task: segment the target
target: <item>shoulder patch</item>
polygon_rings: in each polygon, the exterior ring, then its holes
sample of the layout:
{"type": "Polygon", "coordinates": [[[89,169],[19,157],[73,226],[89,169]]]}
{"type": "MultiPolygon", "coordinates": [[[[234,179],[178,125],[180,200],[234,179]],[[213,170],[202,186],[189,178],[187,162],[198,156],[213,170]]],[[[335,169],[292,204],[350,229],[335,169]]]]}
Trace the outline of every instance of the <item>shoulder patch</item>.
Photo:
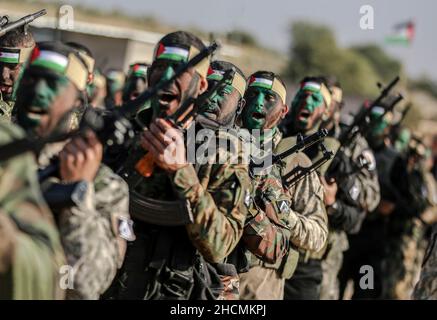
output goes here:
{"type": "Polygon", "coordinates": [[[290,211],[290,207],[288,201],[282,200],[283,201],[278,201],[278,207],[281,213],[286,213],[290,211]]]}
{"type": "Polygon", "coordinates": [[[363,150],[362,155],[363,160],[366,162],[366,166],[369,171],[374,171],[376,168],[376,161],[372,151],[368,149],[364,149],[366,150],[363,150]]]}
{"type": "Polygon", "coordinates": [[[133,229],[133,221],[127,217],[122,216],[118,216],[120,217],[117,217],[118,227],[118,232],[120,237],[128,241],[134,241],[136,238],[133,229]]]}

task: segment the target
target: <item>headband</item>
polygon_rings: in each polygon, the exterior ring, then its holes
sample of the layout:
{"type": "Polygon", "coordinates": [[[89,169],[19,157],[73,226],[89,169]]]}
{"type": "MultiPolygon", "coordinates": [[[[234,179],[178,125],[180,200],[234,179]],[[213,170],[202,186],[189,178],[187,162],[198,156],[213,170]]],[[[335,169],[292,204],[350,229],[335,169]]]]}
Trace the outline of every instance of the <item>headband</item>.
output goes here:
{"type": "Polygon", "coordinates": [[[333,100],[337,102],[337,103],[341,103],[343,98],[343,92],[341,88],[334,86],[332,88],[331,86],[332,100],[333,100]]]}
{"type": "Polygon", "coordinates": [[[322,96],[325,102],[327,108],[329,109],[332,101],[332,97],[331,94],[325,85],[326,84],[309,81],[311,82],[305,82],[301,83],[301,90],[308,91],[317,92],[321,93],[322,96]]]}
{"type": "MultiPolygon", "coordinates": [[[[246,87],[246,81],[243,76],[237,72],[236,71],[233,77],[229,82],[229,84],[240,93],[241,97],[243,98],[246,87]]],[[[208,74],[207,79],[210,80],[214,80],[218,81],[222,80],[225,71],[219,70],[215,70],[210,67],[208,71],[208,74]]]]}
{"type": "Polygon", "coordinates": [[[80,51],[78,51],[78,53],[81,59],[83,60],[87,67],[88,71],[88,73],[92,74],[94,71],[95,61],[96,60],[87,54],[80,51]]]}
{"type": "Polygon", "coordinates": [[[58,52],[53,51],[49,50],[41,50],[37,47],[33,50],[29,68],[30,67],[40,67],[48,69],[65,76],[72,82],[73,82],[80,91],[85,90],[88,77],[88,69],[79,58],[73,53],[69,53],[67,56],[58,52]]]}
{"type": "MultiPolygon", "coordinates": [[[[177,62],[187,62],[199,53],[200,53],[199,49],[192,46],[172,45],[166,45],[159,43],[155,49],[154,60],[163,59],[169,60],[177,62]]],[[[198,64],[194,67],[197,73],[203,77],[206,77],[209,67],[209,57],[203,60],[198,64]]]]}
{"type": "Polygon", "coordinates": [[[138,64],[134,64],[133,66],[132,64],[129,70],[129,76],[134,75],[138,77],[146,77],[147,79],[147,73],[148,69],[146,65],[138,64]]]}
{"type": "Polygon", "coordinates": [[[26,62],[30,55],[34,47],[30,48],[18,48],[4,47],[0,47],[0,62],[7,63],[15,64],[22,63],[26,62]]]}
{"type": "Polygon", "coordinates": [[[281,83],[279,79],[275,77],[274,78],[273,80],[264,78],[262,77],[256,77],[252,75],[249,80],[249,87],[257,87],[264,88],[270,90],[271,90],[279,95],[281,99],[284,104],[286,103],[286,91],[285,86],[281,83]]]}

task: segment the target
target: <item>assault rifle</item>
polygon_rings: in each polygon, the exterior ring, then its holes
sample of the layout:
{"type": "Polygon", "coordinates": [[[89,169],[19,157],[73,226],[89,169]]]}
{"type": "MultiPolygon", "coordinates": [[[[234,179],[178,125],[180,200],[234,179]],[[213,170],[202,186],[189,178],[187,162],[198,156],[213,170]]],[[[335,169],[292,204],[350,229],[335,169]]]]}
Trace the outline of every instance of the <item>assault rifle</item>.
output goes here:
{"type": "MultiPolygon", "coordinates": [[[[353,172],[349,172],[350,170],[344,169],[348,167],[344,162],[349,158],[344,154],[344,150],[348,148],[353,142],[357,134],[360,133],[364,136],[372,129],[372,127],[397,105],[403,98],[403,97],[400,93],[395,96],[390,96],[390,93],[393,89],[400,79],[397,75],[386,87],[382,88],[380,95],[371,103],[366,107],[362,108],[354,118],[353,123],[343,130],[338,139],[340,144],[339,148],[325,174],[328,179],[334,178],[339,185],[347,177],[359,171],[368,164],[366,161],[361,161],[358,168],[353,167],[353,172]],[[384,110],[383,114],[376,119],[369,121],[372,109],[376,106],[382,106],[384,110]]],[[[383,86],[379,84],[380,89],[383,86]]]]}
{"type": "Polygon", "coordinates": [[[214,52],[218,47],[218,43],[214,43],[203,50],[186,63],[180,65],[176,70],[173,76],[169,79],[160,83],[144,92],[135,99],[114,110],[110,115],[104,116],[92,108],[88,108],[85,113],[78,129],[68,132],[58,129],[46,138],[37,138],[29,136],[0,147],[0,161],[5,161],[13,157],[26,152],[31,151],[39,153],[46,144],[62,141],[77,135],[83,134],[84,130],[89,129],[93,130],[101,142],[106,147],[110,147],[116,145],[121,145],[125,143],[127,139],[133,139],[132,123],[127,119],[131,119],[144,104],[147,101],[154,97],[162,90],[169,86],[173,81],[190,68],[194,67],[214,52]]]}
{"type": "Polygon", "coordinates": [[[29,15],[25,16],[18,20],[14,22],[9,23],[9,18],[6,16],[1,17],[0,20],[0,37],[13,30],[22,26],[24,26],[30,23],[36,19],[46,14],[48,14],[47,13],[46,9],[43,9],[39,11],[29,15]]]}
{"type": "Polygon", "coordinates": [[[255,169],[262,169],[264,170],[269,168],[273,165],[278,163],[282,161],[286,158],[295,153],[301,152],[315,144],[320,142],[328,135],[328,131],[326,129],[322,129],[309,136],[305,137],[299,133],[297,136],[297,140],[295,145],[288,149],[278,154],[269,154],[262,158],[259,158],[252,155],[249,166],[249,171],[252,176],[255,169]],[[270,164],[268,166],[264,167],[266,164],[270,164]]]}

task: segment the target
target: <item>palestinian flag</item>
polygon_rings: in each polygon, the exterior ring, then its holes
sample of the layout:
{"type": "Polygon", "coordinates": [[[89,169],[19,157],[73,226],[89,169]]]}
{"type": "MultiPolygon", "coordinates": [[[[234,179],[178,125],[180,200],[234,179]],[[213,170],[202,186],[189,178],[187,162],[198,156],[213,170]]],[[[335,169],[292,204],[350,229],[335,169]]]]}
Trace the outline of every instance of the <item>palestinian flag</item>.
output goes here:
{"type": "Polygon", "coordinates": [[[161,43],[160,43],[157,48],[155,58],[158,59],[166,59],[176,61],[184,61],[182,62],[188,61],[189,54],[189,50],[183,48],[172,46],[166,46],[161,43]]]}
{"type": "Polygon", "coordinates": [[[135,64],[132,68],[132,74],[139,77],[144,76],[146,77],[147,75],[147,67],[144,65],[139,64],[135,64]]]}
{"type": "Polygon", "coordinates": [[[209,66],[207,77],[208,80],[212,80],[219,81],[222,79],[225,72],[220,70],[215,70],[210,67],[209,66]]]}
{"type": "Polygon", "coordinates": [[[20,51],[18,50],[9,50],[6,48],[2,48],[0,52],[0,62],[6,63],[10,63],[15,64],[19,63],[20,53],[20,51]]]}
{"type": "Polygon", "coordinates": [[[31,60],[31,66],[38,66],[49,69],[60,73],[64,73],[68,64],[68,58],[62,54],[52,51],[40,50],[34,50],[31,60]]]}
{"type": "Polygon", "coordinates": [[[386,38],[386,42],[390,44],[397,44],[408,45],[414,40],[415,32],[415,26],[414,22],[410,21],[407,22],[399,24],[394,27],[394,33],[386,38]]]}
{"type": "Polygon", "coordinates": [[[255,86],[271,90],[273,85],[273,80],[271,80],[263,78],[259,78],[252,76],[249,81],[249,87],[255,86]]]}

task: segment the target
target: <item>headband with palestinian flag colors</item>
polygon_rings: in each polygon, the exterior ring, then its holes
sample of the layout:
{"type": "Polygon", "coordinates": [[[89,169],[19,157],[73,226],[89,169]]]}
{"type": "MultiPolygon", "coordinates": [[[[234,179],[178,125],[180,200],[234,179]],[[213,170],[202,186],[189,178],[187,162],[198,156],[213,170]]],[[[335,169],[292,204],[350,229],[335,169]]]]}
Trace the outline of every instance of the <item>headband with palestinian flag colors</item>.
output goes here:
{"type": "MultiPolygon", "coordinates": [[[[243,76],[237,72],[235,72],[233,77],[229,82],[230,85],[239,92],[241,97],[243,98],[246,87],[246,81],[243,76]]],[[[224,70],[217,70],[210,67],[209,68],[207,78],[209,80],[221,81],[225,72],[224,70]]]]}
{"type": "Polygon", "coordinates": [[[250,75],[248,87],[258,87],[266,89],[271,90],[280,96],[281,99],[284,104],[286,104],[286,89],[285,87],[280,80],[276,77],[272,79],[267,79],[264,75],[262,76],[256,76],[256,74],[251,76],[250,75]]]}
{"type": "Polygon", "coordinates": [[[30,56],[33,49],[33,47],[29,48],[20,48],[4,47],[0,47],[0,62],[5,63],[17,64],[20,63],[25,63],[30,56]]]}
{"type": "Polygon", "coordinates": [[[332,100],[332,98],[331,94],[325,84],[316,82],[314,81],[309,81],[305,82],[305,81],[301,83],[300,90],[305,91],[309,91],[319,93],[321,94],[325,102],[326,106],[326,108],[330,108],[332,100]]]}
{"type": "Polygon", "coordinates": [[[81,61],[77,55],[71,52],[67,55],[48,49],[40,49],[39,47],[35,47],[32,53],[29,64],[29,69],[36,67],[44,68],[65,76],[80,90],[85,90],[88,77],[88,67],[85,62],[81,61]]]}
{"type": "MultiPolygon", "coordinates": [[[[173,44],[171,45],[165,45],[159,42],[155,49],[154,56],[154,60],[159,60],[164,59],[173,61],[178,62],[187,62],[199,53],[200,53],[200,50],[193,46],[186,46],[173,44]]],[[[201,61],[195,68],[198,74],[203,77],[207,76],[209,65],[209,57],[201,61]]]]}
{"type": "Polygon", "coordinates": [[[136,63],[129,66],[128,76],[132,76],[133,75],[139,77],[143,77],[147,78],[148,67],[146,64],[142,63],[136,63]]]}

